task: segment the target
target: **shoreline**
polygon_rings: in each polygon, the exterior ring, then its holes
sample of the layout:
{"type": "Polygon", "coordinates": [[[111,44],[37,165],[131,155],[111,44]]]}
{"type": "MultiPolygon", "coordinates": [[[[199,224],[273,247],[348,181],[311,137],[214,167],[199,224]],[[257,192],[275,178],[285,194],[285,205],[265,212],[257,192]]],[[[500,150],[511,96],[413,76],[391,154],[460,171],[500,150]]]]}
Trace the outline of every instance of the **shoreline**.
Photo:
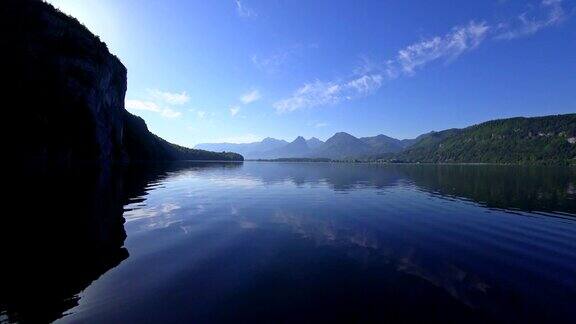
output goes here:
{"type": "Polygon", "coordinates": [[[478,165],[484,165],[513,166],[545,166],[556,167],[560,166],[565,167],[576,167],[576,161],[572,163],[548,163],[544,162],[524,163],[503,163],[481,162],[400,162],[378,161],[358,161],[328,160],[324,161],[306,160],[278,159],[247,159],[243,161],[246,162],[289,163],[323,163],[346,164],[371,164],[394,165],[471,165],[469,166],[478,165]]]}

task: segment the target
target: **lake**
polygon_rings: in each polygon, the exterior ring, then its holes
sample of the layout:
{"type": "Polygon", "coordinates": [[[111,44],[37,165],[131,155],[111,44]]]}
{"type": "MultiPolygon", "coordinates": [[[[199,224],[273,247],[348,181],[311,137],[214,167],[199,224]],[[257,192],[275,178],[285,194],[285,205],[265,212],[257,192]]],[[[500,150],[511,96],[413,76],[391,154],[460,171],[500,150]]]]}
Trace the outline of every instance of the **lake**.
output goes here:
{"type": "Polygon", "coordinates": [[[33,170],[11,191],[20,212],[9,217],[9,242],[3,242],[4,268],[0,306],[2,321],[109,323],[151,322],[246,322],[375,321],[398,322],[572,322],[576,316],[576,168],[472,165],[402,165],[246,162],[242,163],[184,163],[144,166],[96,172],[33,170]]]}

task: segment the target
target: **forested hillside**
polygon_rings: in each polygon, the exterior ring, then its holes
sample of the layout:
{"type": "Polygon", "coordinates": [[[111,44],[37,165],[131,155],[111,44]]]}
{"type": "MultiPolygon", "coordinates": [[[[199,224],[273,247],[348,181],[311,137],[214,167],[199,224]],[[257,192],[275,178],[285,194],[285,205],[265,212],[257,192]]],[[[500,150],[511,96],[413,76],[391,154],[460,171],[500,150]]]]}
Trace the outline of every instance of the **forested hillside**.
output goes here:
{"type": "Polygon", "coordinates": [[[427,134],[406,150],[393,157],[394,161],[409,162],[447,163],[453,162],[478,163],[542,163],[546,164],[565,163],[574,163],[576,155],[576,114],[550,116],[529,118],[522,117],[490,121],[462,129],[453,129],[427,134]]]}

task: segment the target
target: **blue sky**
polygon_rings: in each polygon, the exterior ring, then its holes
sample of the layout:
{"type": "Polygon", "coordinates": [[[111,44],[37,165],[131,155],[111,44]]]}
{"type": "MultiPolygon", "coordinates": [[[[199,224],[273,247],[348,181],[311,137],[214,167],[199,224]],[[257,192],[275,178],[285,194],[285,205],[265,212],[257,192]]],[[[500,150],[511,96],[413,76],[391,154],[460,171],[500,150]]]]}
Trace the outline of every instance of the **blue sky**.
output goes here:
{"type": "Polygon", "coordinates": [[[251,142],[268,136],[289,140],[299,135],[324,139],[339,131],[345,131],[357,136],[384,134],[399,138],[411,138],[428,131],[465,126],[495,118],[570,113],[576,110],[576,0],[556,0],[417,1],[409,0],[358,1],[224,0],[212,1],[164,0],[50,0],[52,4],[77,18],[108,44],[110,50],[119,57],[128,69],[127,109],[144,118],[153,132],[170,141],[188,146],[204,142],[251,142]]]}

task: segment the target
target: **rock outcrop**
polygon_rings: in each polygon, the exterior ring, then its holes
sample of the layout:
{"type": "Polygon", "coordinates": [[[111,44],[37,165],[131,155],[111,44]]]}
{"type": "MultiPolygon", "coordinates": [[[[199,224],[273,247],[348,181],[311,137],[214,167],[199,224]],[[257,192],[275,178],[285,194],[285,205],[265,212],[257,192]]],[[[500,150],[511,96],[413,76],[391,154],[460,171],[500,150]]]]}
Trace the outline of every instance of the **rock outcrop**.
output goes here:
{"type": "Polygon", "coordinates": [[[167,142],[149,132],[143,120],[127,112],[124,107],[124,98],[127,86],[127,70],[117,57],[110,53],[106,44],[75,19],[59,11],[50,5],[39,0],[5,0],[0,5],[0,16],[7,27],[3,28],[5,44],[2,55],[8,56],[3,61],[7,63],[6,79],[10,85],[7,93],[10,104],[10,121],[19,127],[19,133],[10,140],[18,159],[54,162],[97,161],[103,163],[117,161],[194,159],[199,160],[242,160],[242,156],[232,153],[217,153],[185,148],[167,142]]]}

